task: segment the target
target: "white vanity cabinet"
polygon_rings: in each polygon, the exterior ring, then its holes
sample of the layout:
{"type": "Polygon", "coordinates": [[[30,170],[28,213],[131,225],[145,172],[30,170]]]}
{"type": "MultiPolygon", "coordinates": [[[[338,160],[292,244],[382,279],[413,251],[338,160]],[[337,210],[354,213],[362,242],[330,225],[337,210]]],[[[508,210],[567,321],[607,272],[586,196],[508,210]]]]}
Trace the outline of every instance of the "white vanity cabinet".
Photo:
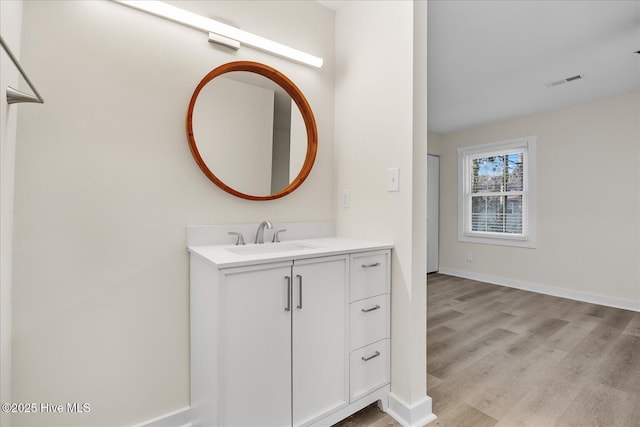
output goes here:
{"type": "Polygon", "coordinates": [[[208,356],[193,354],[192,378],[196,396],[215,396],[205,418],[205,425],[236,426],[296,426],[307,425],[322,416],[348,404],[347,307],[348,256],[342,255],[215,270],[198,259],[192,260],[192,349],[200,337],[207,342],[208,356]],[[215,286],[216,298],[206,298],[202,293],[211,292],[215,286]],[[201,269],[210,270],[208,274],[198,274],[201,269]],[[217,323],[216,331],[210,327],[217,323]]]}
{"type": "Polygon", "coordinates": [[[191,251],[191,382],[192,426],[309,426],[330,425],[379,399],[386,408],[389,378],[389,250],[354,253],[343,253],[295,258],[228,266],[217,264],[191,251]],[[379,263],[365,268],[360,266],[379,263]]]}

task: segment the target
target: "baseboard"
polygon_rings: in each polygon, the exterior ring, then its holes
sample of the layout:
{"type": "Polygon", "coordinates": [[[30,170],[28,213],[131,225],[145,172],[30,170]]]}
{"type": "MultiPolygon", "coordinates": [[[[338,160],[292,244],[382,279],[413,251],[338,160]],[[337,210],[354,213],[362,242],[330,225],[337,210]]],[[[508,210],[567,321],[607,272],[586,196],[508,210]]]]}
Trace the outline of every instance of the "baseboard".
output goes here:
{"type": "Polygon", "coordinates": [[[444,267],[440,267],[438,272],[444,274],[500,285],[538,293],[590,303],[640,312],[640,301],[636,301],[622,298],[609,297],[604,295],[572,290],[551,286],[495,276],[491,275],[444,267]]]}
{"type": "Polygon", "coordinates": [[[191,407],[185,407],[175,411],[165,414],[161,416],[144,422],[139,424],[135,425],[135,427],[191,427],[190,416],[191,407]]]}
{"type": "Polygon", "coordinates": [[[389,406],[386,413],[393,418],[404,427],[422,427],[438,418],[432,413],[432,401],[430,397],[426,396],[418,402],[412,405],[409,405],[393,393],[389,393],[389,406]]]}

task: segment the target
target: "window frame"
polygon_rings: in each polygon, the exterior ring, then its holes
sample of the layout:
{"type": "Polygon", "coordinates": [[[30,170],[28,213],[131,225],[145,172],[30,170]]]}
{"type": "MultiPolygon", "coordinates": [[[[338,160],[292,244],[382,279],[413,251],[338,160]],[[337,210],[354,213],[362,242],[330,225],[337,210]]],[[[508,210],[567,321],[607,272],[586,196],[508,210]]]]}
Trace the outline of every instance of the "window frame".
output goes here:
{"type": "Polygon", "coordinates": [[[537,136],[528,136],[509,140],[500,141],[458,148],[458,241],[476,243],[531,248],[536,248],[537,220],[537,197],[536,174],[537,165],[536,154],[537,136]],[[524,233],[518,235],[496,232],[482,232],[468,230],[471,223],[472,208],[470,186],[470,180],[471,162],[473,158],[496,155],[497,152],[514,152],[524,151],[525,155],[524,166],[523,207],[522,220],[524,233]]]}

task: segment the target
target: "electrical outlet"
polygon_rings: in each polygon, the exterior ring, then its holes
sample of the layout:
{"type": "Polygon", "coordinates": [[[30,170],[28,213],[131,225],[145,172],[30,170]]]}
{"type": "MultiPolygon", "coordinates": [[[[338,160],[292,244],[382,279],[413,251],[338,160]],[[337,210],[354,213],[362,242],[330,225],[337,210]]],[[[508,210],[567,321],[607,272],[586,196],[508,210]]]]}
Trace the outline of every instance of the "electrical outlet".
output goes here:
{"type": "Polygon", "coordinates": [[[389,168],[388,170],[387,183],[387,191],[390,192],[395,192],[399,191],[399,168],[389,168]]]}
{"type": "Polygon", "coordinates": [[[342,191],[341,202],[341,207],[343,208],[347,208],[350,206],[350,202],[351,198],[350,191],[349,189],[345,189],[342,191]]]}
{"type": "Polygon", "coordinates": [[[469,262],[473,262],[474,260],[474,253],[472,252],[468,252],[467,257],[467,261],[469,262]]]}

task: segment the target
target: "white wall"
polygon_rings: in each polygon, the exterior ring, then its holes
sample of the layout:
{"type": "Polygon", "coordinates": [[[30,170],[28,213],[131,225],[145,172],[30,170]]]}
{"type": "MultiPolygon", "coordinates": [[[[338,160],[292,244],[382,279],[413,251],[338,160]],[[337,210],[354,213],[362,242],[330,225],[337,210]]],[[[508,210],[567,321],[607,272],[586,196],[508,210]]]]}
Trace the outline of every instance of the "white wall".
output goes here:
{"type": "MultiPolygon", "coordinates": [[[[426,8],[423,3],[385,1],[343,2],[336,13],[336,153],[338,199],[343,188],[351,191],[351,207],[337,209],[337,234],[392,242],[394,247],[392,267],[392,393],[408,405],[422,403],[426,396],[426,288],[425,284],[426,258],[426,181],[424,165],[426,161],[426,119],[426,47],[414,42],[414,18],[417,32],[426,26],[426,8]],[[386,192],[387,168],[400,167],[400,192],[386,192]],[[414,63],[414,54],[419,56],[414,63]]],[[[427,35],[420,35],[425,42],[427,35]]]]}
{"type": "Polygon", "coordinates": [[[442,152],[442,135],[434,132],[428,132],[428,148],[429,154],[436,155],[440,155],[442,152]]]}
{"type": "Polygon", "coordinates": [[[13,401],[23,402],[90,402],[90,414],[25,415],[14,418],[17,426],[131,425],[189,405],[188,255],[186,249],[186,224],[198,224],[334,220],[336,206],[334,184],[333,13],[314,2],[207,2],[176,2],[204,15],[222,17],[247,30],[326,58],[324,68],[317,70],[244,47],[234,53],[208,43],[206,34],[106,1],[24,2],[23,64],[47,101],[43,106],[20,109],[16,166],[14,285],[13,401]],[[202,174],[189,153],[185,132],[186,109],[193,90],[206,72],[223,63],[240,59],[260,61],[279,70],[292,79],[305,94],[315,114],[319,135],[318,154],[311,175],[297,191],[282,199],[268,202],[252,202],[238,199],[218,189],[202,174]]]}
{"type": "MultiPolygon", "coordinates": [[[[14,104],[10,106],[6,103],[6,87],[10,86],[17,89],[23,89],[19,84],[19,72],[3,48],[0,48],[0,230],[0,369],[0,402],[12,402],[11,388],[12,348],[11,332],[12,328],[12,269],[13,253],[12,249],[13,239],[14,176],[15,164],[16,130],[18,108],[33,108],[35,104],[14,104]]],[[[15,57],[20,58],[20,37],[22,18],[22,1],[0,1],[0,26],[3,38],[15,57]]],[[[10,414],[2,412],[0,418],[0,425],[10,425],[10,414]]]]}
{"type": "Polygon", "coordinates": [[[481,276],[570,297],[640,310],[640,93],[632,93],[560,110],[553,111],[441,136],[441,230],[440,255],[441,271],[451,270],[456,274],[481,276]],[[457,148],[494,141],[506,140],[529,135],[537,135],[538,241],[537,248],[530,249],[457,242],[457,148]],[[473,263],[466,261],[468,251],[475,254],[473,263]]]}

